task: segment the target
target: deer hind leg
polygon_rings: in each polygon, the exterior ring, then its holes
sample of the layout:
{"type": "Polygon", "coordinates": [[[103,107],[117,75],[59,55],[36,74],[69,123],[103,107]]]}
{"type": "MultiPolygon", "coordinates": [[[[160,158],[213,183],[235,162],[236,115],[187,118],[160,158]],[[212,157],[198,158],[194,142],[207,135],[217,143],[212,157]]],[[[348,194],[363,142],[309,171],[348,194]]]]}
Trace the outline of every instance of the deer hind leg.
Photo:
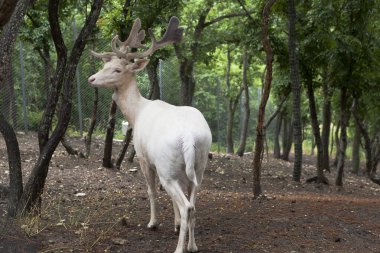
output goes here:
{"type": "Polygon", "coordinates": [[[195,222],[196,221],[195,214],[195,206],[196,196],[198,189],[198,187],[193,184],[192,184],[189,186],[188,193],[190,200],[190,204],[193,208],[189,213],[189,235],[188,248],[187,246],[188,252],[196,252],[198,251],[198,247],[196,246],[194,234],[195,222]]]}
{"type": "Polygon", "coordinates": [[[174,181],[170,181],[172,182],[165,182],[164,186],[166,190],[171,197],[173,201],[178,207],[178,208],[180,215],[180,226],[179,237],[177,247],[175,253],[181,253],[185,252],[185,248],[184,245],[188,229],[189,219],[194,208],[186,197],[181,187],[178,182],[174,181]]]}
{"type": "Polygon", "coordinates": [[[173,204],[173,208],[175,217],[174,220],[174,230],[176,234],[179,234],[180,230],[181,217],[180,214],[178,206],[174,199],[172,200],[173,204]]]}
{"type": "Polygon", "coordinates": [[[142,161],[141,160],[140,165],[143,173],[146,180],[148,190],[147,190],[149,198],[150,204],[150,220],[147,226],[150,229],[156,229],[157,227],[157,220],[156,207],[157,203],[156,200],[157,196],[156,187],[155,174],[152,168],[149,167],[146,162],[142,161]]]}

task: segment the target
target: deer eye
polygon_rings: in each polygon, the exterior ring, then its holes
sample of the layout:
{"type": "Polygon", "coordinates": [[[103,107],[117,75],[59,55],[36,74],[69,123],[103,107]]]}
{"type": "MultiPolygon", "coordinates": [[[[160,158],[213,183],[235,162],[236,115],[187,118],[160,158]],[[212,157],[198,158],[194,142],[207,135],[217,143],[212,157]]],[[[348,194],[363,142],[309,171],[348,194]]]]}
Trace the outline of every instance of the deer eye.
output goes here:
{"type": "Polygon", "coordinates": [[[121,70],[120,69],[116,69],[112,72],[121,73],[121,70]]]}

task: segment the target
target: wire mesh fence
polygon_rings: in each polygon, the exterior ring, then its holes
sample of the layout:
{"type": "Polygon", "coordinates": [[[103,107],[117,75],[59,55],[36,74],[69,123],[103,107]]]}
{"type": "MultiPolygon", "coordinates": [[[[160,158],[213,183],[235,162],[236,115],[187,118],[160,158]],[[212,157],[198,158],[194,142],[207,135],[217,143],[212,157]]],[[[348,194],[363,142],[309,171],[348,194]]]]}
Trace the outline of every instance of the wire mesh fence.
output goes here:
{"type": "MultiPolygon", "coordinates": [[[[30,45],[18,42],[15,49],[11,69],[11,73],[0,88],[0,110],[16,131],[37,131],[45,106],[49,90],[49,78],[47,68],[50,68],[37,51],[30,45]]],[[[109,41],[99,41],[96,45],[92,45],[85,49],[78,65],[73,85],[74,89],[72,100],[73,105],[70,124],[68,130],[69,136],[84,136],[88,130],[93,112],[95,95],[94,88],[88,85],[87,78],[102,67],[102,61],[90,57],[90,49],[95,48],[98,52],[109,51],[110,47],[109,41]]],[[[214,77],[206,77],[196,81],[198,88],[195,94],[193,105],[203,113],[208,121],[213,134],[214,149],[225,151],[226,141],[227,101],[226,96],[222,89],[223,85],[222,81],[214,77]]],[[[175,105],[180,105],[180,86],[179,67],[176,57],[165,61],[159,60],[158,75],[161,99],[175,105]]],[[[112,89],[98,89],[98,98],[97,121],[94,136],[104,136],[108,121],[110,105],[112,101],[112,89]]],[[[251,152],[256,121],[256,109],[260,94],[260,89],[250,88],[251,112],[247,150],[251,152]]],[[[148,97],[150,90],[150,83],[147,73],[144,71],[139,73],[137,82],[142,95],[148,97]]],[[[238,145],[241,122],[241,108],[237,108],[234,127],[234,143],[238,145]]],[[[116,119],[115,138],[122,139],[122,125],[123,117],[118,109],[116,119]]],[[[269,111],[273,110],[273,106],[269,105],[269,111]]],[[[54,55],[51,60],[54,62],[54,55]]],[[[50,69],[50,73],[54,70],[50,69]]]]}

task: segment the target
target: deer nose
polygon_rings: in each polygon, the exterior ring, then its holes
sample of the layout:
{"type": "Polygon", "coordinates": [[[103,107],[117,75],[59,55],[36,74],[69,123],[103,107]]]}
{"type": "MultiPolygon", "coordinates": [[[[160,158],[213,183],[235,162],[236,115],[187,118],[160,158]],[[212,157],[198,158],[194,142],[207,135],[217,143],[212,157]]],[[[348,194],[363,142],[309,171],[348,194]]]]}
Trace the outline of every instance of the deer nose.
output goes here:
{"type": "Polygon", "coordinates": [[[95,77],[89,77],[88,81],[91,85],[95,80],[95,77]]]}

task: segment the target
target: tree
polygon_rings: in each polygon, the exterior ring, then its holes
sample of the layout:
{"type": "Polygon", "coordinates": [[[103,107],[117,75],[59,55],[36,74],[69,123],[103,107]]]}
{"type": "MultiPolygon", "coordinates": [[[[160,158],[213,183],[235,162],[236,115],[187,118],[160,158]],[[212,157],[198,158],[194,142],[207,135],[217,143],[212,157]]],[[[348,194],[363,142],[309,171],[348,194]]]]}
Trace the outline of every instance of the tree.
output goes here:
{"type": "Polygon", "coordinates": [[[238,105],[239,99],[241,96],[243,90],[243,86],[240,86],[238,92],[234,92],[236,91],[231,86],[231,66],[232,62],[231,51],[232,51],[229,47],[227,50],[227,62],[226,79],[227,95],[228,99],[227,104],[228,102],[227,119],[227,127],[226,125],[227,133],[226,137],[227,149],[227,153],[229,154],[234,154],[233,132],[234,118],[236,110],[238,105]]]}
{"type": "Polygon", "coordinates": [[[360,149],[361,133],[359,123],[358,125],[357,120],[355,120],[355,128],[352,146],[352,168],[351,172],[355,174],[357,174],[359,173],[360,165],[360,149]]]}
{"type": "MultiPolygon", "coordinates": [[[[0,131],[5,139],[8,153],[8,159],[10,174],[10,195],[8,207],[8,214],[13,217],[16,214],[19,200],[23,191],[21,161],[19,147],[16,135],[13,128],[7,121],[4,116],[0,112],[0,131]]],[[[14,11],[11,17],[2,18],[2,25],[7,23],[1,35],[0,42],[0,72],[2,73],[0,76],[0,83],[2,84],[6,81],[3,78],[8,70],[5,65],[9,63],[17,36],[24,16],[28,8],[33,4],[34,0],[21,0],[23,1],[18,1],[14,11]]]]}
{"type": "Polygon", "coordinates": [[[189,19],[184,22],[188,26],[185,32],[184,40],[179,45],[175,45],[175,51],[180,65],[179,70],[181,81],[181,105],[192,105],[193,98],[196,84],[196,80],[194,77],[195,64],[200,60],[209,61],[209,56],[206,49],[211,50],[221,44],[230,42],[234,42],[237,40],[230,41],[226,40],[234,37],[234,33],[222,39],[217,36],[214,28],[216,24],[229,19],[239,17],[246,16],[246,12],[241,12],[239,7],[233,6],[238,10],[234,11],[230,11],[227,7],[222,10],[229,10],[229,13],[225,14],[219,14],[217,4],[223,7],[225,3],[211,0],[208,0],[204,2],[196,2],[192,5],[189,4],[185,9],[184,12],[188,12],[189,19]],[[204,33],[207,29],[209,33],[204,33]],[[205,38],[209,39],[206,43],[205,38]],[[206,21],[209,17],[210,21],[206,21]]]}
{"type": "Polygon", "coordinates": [[[331,89],[325,74],[324,73],[322,82],[323,88],[323,98],[322,131],[322,136],[321,136],[323,155],[322,160],[322,164],[323,170],[330,171],[329,147],[330,132],[331,118],[331,94],[330,89],[331,89]]]}
{"type": "Polygon", "coordinates": [[[290,78],[292,84],[293,104],[293,123],[294,145],[294,158],[293,181],[299,182],[301,177],[302,167],[302,137],[301,114],[301,88],[299,78],[298,55],[297,57],[296,46],[297,45],[296,38],[296,32],[295,28],[296,18],[296,10],[294,0],[288,0],[288,8],[289,30],[289,56],[290,78]]]}
{"type": "Polygon", "coordinates": [[[274,137],[274,148],[273,152],[274,158],[279,159],[281,156],[281,150],[280,143],[279,139],[281,130],[282,122],[282,113],[279,113],[276,118],[275,128],[274,137]]]}
{"type": "Polygon", "coordinates": [[[241,157],[242,157],[245,151],[247,137],[248,135],[248,130],[250,113],[249,98],[249,90],[247,77],[247,73],[249,65],[249,58],[247,50],[244,50],[243,57],[243,84],[242,82],[243,90],[242,102],[243,114],[242,125],[241,129],[240,138],[240,142],[238,150],[236,153],[241,157]]]}
{"type": "Polygon", "coordinates": [[[264,148],[265,129],[264,126],[265,114],[265,110],[266,104],[268,100],[270,92],[272,80],[272,66],[273,56],[272,49],[270,44],[269,35],[269,20],[270,12],[271,8],[276,1],[277,0],[268,0],[265,5],[263,10],[262,19],[262,42],[264,50],[266,54],[266,70],[263,93],[260,103],[258,115],[258,119],[256,129],[255,151],[254,155],[253,164],[253,188],[254,198],[258,198],[262,192],[260,180],[261,176],[261,170],[262,156],[264,148]]]}
{"type": "Polygon", "coordinates": [[[323,170],[323,162],[322,160],[323,156],[323,152],[321,136],[320,134],[319,123],[317,115],[317,111],[315,101],[313,85],[313,78],[311,73],[306,70],[306,76],[307,96],[308,96],[310,116],[313,134],[314,135],[315,143],[317,147],[317,177],[310,179],[306,180],[309,182],[312,181],[316,181],[317,183],[321,183],[328,184],[328,180],[325,176],[323,170]]]}
{"type": "Polygon", "coordinates": [[[4,26],[9,20],[18,2],[18,0],[4,0],[0,2],[0,28],[4,26]]]}
{"type": "MultiPolygon", "coordinates": [[[[71,98],[72,82],[77,64],[80,56],[84,48],[86,41],[90,34],[92,29],[95,25],[102,5],[102,0],[95,0],[92,5],[90,14],[86,21],[85,25],[78,37],[68,60],[66,63],[66,51],[59,25],[58,20],[59,1],[49,1],[49,20],[51,25],[51,29],[56,48],[58,52],[58,65],[57,69],[55,82],[60,82],[53,87],[62,87],[62,97],[57,124],[50,137],[46,136],[48,139],[41,139],[40,146],[40,155],[34,167],[22,193],[18,200],[18,203],[13,203],[13,206],[17,206],[18,212],[23,213],[32,210],[35,206],[38,210],[38,204],[41,203],[41,195],[43,191],[50,161],[55,149],[65,133],[70,118],[71,106],[71,98]]],[[[20,1],[10,22],[14,29],[16,20],[21,20],[20,15],[25,12],[27,5],[27,1],[20,1]]],[[[20,173],[17,180],[22,180],[20,173]]],[[[51,95],[48,99],[54,99],[51,95]]],[[[12,215],[17,214],[14,212],[9,214],[12,215]]],[[[11,198],[12,202],[17,200],[11,198]]],[[[45,120],[43,123],[49,122],[45,120]]],[[[50,109],[46,108],[47,112],[50,109]]]]}

